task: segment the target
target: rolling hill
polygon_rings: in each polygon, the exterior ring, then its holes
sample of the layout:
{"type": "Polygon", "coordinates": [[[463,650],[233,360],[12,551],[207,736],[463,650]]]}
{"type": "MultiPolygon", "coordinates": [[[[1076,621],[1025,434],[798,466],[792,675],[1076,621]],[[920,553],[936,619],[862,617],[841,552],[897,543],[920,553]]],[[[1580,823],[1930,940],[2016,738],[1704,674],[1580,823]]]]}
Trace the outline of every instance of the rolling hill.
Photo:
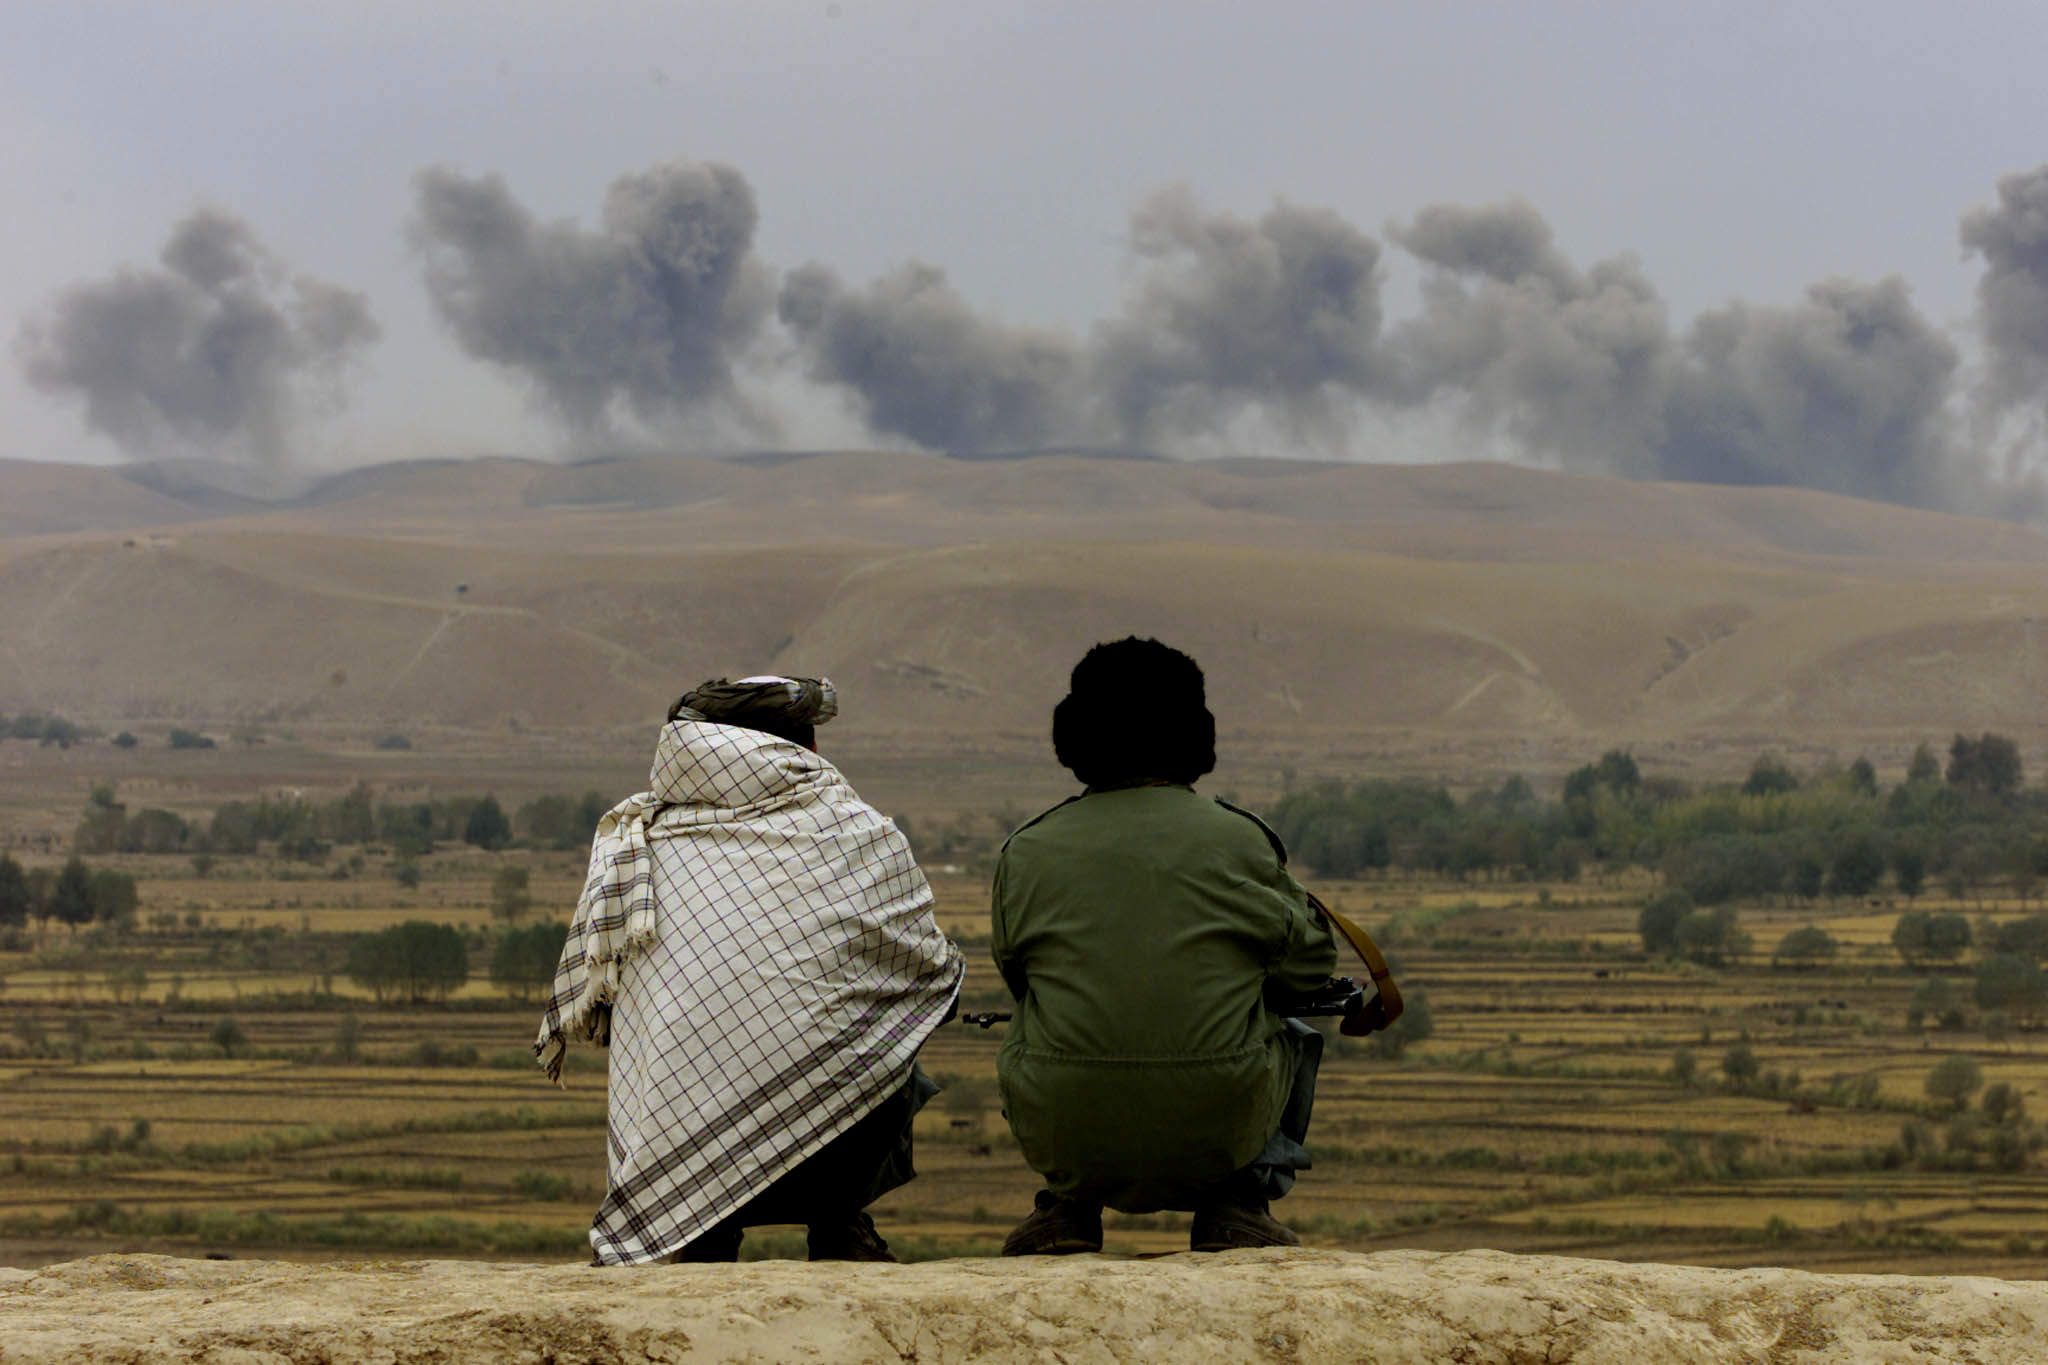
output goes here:
{"type": "Polygon", "coordinates": [[[974,462],[886,452],[829,452],[768,460],[617,456],[564,466],[509,459],[377,465],[270,497],[161,473],[5,463],[0,479],[0,712],[41,707],[95,723],[271,721],[369,727],[639,727],[696,678],[772,668],[831,673],[848,698],[841,742],[904,749],[1037,746],[1072,661],[1090,642],[1127,633],[1159,634],[1202,660],[1225,741],[1273,753],[1563,755],[1614,742],[1736,751],[1764,744],[1887,748],[1990,728],[2045,746],[2041,623],[2048,618],[2048,538],[2020,527],[1796,490],[1645,484],[1494,465],[1384,466],[1238,460],[1204,464],[1062,455],[974,462]]]}

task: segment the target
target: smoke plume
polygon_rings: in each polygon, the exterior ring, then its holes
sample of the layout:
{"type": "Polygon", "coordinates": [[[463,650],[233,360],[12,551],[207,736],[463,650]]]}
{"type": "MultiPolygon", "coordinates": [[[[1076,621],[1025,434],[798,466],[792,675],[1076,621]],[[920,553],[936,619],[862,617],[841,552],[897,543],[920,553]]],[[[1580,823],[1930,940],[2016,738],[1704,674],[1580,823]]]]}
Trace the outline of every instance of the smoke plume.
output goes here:
{"type": "Polygon", "coordinates": [[[29,383],[46,393],[82,401],[86,423],[133,456],[198,453],[276,462],[287,458],[303,422],[341,400],[343,371],[380,333],[362,294],[289,271],[242,220],[208,208],[176,224],[161,254],[162,269],[126,269],[105,280],[74,285],[57,295],[45,317],[28,322],[17,339],[17,355],[29,383]]]}
{"type": "Polygon", "coordinates": [[[1632,258],[1604,260],[1581,272],[1556,249],[1548,223],[1524,200],[1480,206],[1432,205],[1389,232],[1394,241],[1424,264],[1421,313],[1396,327],[1390,344],[1400,366],[1402,400],[1411,403],[1450,399],[1527,450],[1575,466],[1636,475],[1650,473],[1663,432],[1663,407],[1674,362],[1664,304],[1632,258]]]}
{"type": "Polygon", "coordinates": [[[1058,334],[1008,327],[979,317],[936,267],[913,261],[892,271],[860,291],[849,290],[831,269],[814,263],[789,272],[777,302],[780,319],[796,338],[811,380],[847,386],[854,393],[869,427],[942,451],[1056,444],[1075,437],[1078,360],[1072,340],[1058,334]]]}
{"type": "Polygon", "coordinates": [[[1809,287],[1802,302],[1784,308],[1733,304],[1697,318],[1686,340],[1658,467],[1665,478],[1721,483],[1782,483],[1891,501],[1940,505],[1953,501],[1947,404],[1959,358],[1956,348],[1912,304],[1904,283],[1895,276],[1873,284],[1835,278],[1809,287]]]}
{"type": "Polygon", "coordinates": [[[1978,286],[1979,317],[1990,370],[1986,397],[1994,407],[2048,401],[2048,164],[2028,172],[2009,175],[1999,180],[1997,205],[1969,211],[1962,220],[1960,238],[1967,251],[1983,258],[1986,267],[1978,286]]]}
{"type": "Polygon", "coordinates": [[[1211,433],[1242,411],[1253,408],[1287,432],[1324,443],[1341,443],[1345,401],[1371,393],[1390,375],[1380,347],[1380,246],[1332,211],[1279,203],[1254,222],[1206,211],[1185,188],[1158,193],[1138,208],[1129,225],[1135,282],[1119,313],[1097,327],[1089,350],[1090,388],[1105,426],[1130,443],[1211,433]]]}
{"type": "Polygon", "coordinates": [[[741,174],[727,165],[677,163],[619,177],[608,189],[597,229],[536,221],[496,175],[471,179],[441,166],[419,172],[412,230],[432,304],[467,353],[514,371],[567,427],[586,436],[608,433],[620,410],[655,428],[707,414],[751,425],[757,421],[734,389],[734,364],[767,319],[772,287],[767,272],[750,254],[757,215],[753,192],[741,174]]]}

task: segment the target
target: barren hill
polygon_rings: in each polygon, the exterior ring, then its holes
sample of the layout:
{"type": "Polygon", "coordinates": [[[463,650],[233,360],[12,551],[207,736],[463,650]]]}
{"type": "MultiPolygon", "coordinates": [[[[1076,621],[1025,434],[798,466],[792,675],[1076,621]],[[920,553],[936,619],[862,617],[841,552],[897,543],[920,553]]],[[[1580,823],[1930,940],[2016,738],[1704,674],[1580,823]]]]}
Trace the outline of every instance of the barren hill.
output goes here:
{"type": "Polygon", "coordinates": [[[1322,752],[1458,749],[1547,755],[1604,743],[1889,746],[1991,728],[2043,747],[2041,622],[2048,619],[2048,537],[2014,526],[1795,490],[1645,484],[1490,465],[1403,467],[1236,460],[1204,464],[1062,456],[972,462],[909,454],[835,452],[770,460],[616,457],[563,466],[507,459],[376,466],[270,500],[156,473],[0,464],[0,711],[44,707],[100,724],[182,720],[486,727],[641,726],[684,684],[710,674],[777,668],[831,673],[848,697],[841,743],[925,746],[1037,744],[1070,663],[1088,643],[1134,631],[1188,647],[1208,668],[1220,725],[1234,743],[1322,752]]]}
{"type": "Polygon", "coordinates": [[[0,1270],[0,1363],[115,1362],[137,1365],[237,1361],[393,1362],[888,1361],[1274,1361],[1611,1363],[1968,1361],[1996,1365],[2048,1359],[2048,1288],[2037,1282],[1815,1274],[1786,1270],[1726,1270],[1467,1253],[1289,1251],[1123,1261],[1093,1255],[1032,1263],[966,1260],[900,1266],[763,1263],[623,1269],[440,1262],[307,1265],[104,1256],[29,1272],[0,1270]]]}

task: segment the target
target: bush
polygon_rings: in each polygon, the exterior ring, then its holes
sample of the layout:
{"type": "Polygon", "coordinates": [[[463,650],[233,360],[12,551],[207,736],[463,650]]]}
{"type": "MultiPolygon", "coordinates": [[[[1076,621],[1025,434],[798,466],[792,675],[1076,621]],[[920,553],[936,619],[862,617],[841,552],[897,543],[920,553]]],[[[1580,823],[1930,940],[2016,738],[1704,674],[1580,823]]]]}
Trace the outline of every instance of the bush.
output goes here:
{"type": "Polygon", "coordinates": [[[1924,1082],[1924,1092],[1931,1099],[1946,1102],[1959,1112],[1965,1108],[1969,1097],[1983,1085],[1982,1071],[1973,1058],[1960,1054],[1955,1054],[1944,1058],[1930,1070],[1924,1082]]]}
{"type": "Polygon", "coordinates": [[[1781,940],[1773,955],[1773,965],[1782,961],[1796,967],[1813,967],[1833,960],[1838,950],[1837,941],[1824,930],[1810,925],[1788,932],[1781,940]]]}

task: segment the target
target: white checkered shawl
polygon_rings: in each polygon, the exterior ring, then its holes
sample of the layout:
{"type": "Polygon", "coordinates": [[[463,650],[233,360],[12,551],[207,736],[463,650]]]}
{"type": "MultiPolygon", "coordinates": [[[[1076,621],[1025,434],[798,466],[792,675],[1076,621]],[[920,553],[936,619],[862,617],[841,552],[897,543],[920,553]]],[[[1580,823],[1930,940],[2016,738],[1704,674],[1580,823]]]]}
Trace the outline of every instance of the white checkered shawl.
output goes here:
{"type": "Polygon", "coordinates": [[[600,821],[585,887],[561,959],[535,1051],[556,1077],[567,1037],[610,1043],[607,1190],[590,1234],[597,1261],[612,1265],[660,1260],[729,1214],[861,1118],[903,1083],[917,1051],[947,1013],[965,970],[960,951],[937,929],[928,885],[896,825],[859,799],[830,762],[797,745],[751,730],[679,719],[660,733],[650,791],[624,801],[600,821]]]}

